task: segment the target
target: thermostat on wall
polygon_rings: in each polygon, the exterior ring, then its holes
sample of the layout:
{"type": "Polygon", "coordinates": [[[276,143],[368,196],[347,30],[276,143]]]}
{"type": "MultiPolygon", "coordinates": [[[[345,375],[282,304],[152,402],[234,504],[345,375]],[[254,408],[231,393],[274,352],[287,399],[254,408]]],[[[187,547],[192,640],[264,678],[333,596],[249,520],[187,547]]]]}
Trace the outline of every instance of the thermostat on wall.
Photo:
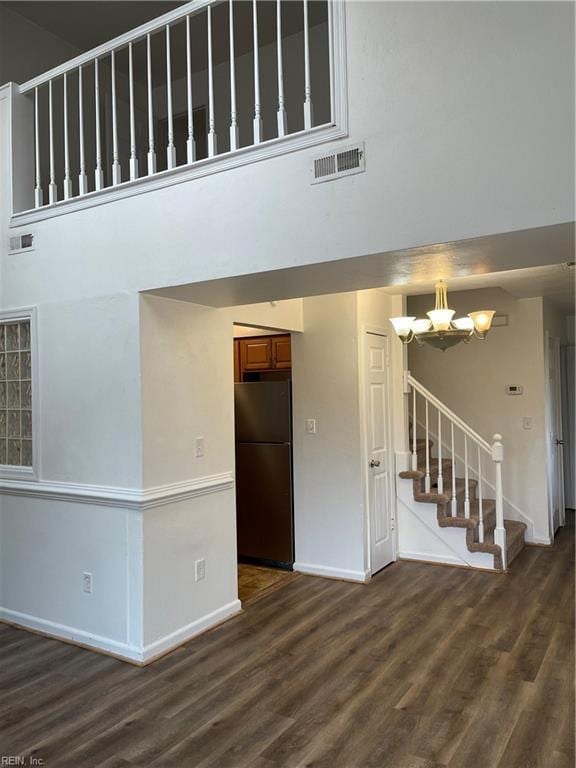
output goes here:
{"type": "Polygon", "coordinates": [[[510,395],[522,395],[523,393],[523,386],[521,385],[507,385],[507,394],[510,395]]]}

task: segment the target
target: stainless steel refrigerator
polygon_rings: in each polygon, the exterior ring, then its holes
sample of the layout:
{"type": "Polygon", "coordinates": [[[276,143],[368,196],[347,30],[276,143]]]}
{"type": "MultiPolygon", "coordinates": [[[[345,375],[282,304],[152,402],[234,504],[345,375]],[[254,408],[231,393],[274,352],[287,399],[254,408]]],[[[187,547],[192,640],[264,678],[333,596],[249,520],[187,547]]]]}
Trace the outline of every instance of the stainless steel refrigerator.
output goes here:
{"type": "Polygon", "coordinates": [[[293,526],[291,385],[289,381],[260,382],[235,383],[236,475],[237,513],[237,539],[239,560],[291,568],[294,561],[293,526]]]}

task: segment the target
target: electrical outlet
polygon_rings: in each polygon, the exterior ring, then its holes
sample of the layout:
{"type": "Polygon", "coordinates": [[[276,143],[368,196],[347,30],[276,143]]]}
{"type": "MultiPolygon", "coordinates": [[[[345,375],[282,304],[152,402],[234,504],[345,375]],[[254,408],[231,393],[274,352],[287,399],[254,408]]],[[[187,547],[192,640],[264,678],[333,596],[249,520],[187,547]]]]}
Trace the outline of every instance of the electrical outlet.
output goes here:
{"type": "Polygon", "coordinates": [[[206,574],[206,568],[205,559],[201,558],[195,562],[195,581],[199,581],[204,579],[206,574]]]}
{"type": "Polygon", "coordinates": [[[311,418],[306,420],[306,432],[309,434],[316,434],[317,432],[317,428],[316,419],[311,418]]]}
{"type": "Polygon", "coordinates": [[[82,588],[83,592],[88,594],[92,594],[93,590],[93,578],[92,574],[88,572],[84,572],[82,576],[82,588]]]}
{"type": "Polygon", "coordinates": [[[204,437],[197,437],[195,440],[195,454],[196,458],[203,458],[205,454],[205,446],[204,437]]]}

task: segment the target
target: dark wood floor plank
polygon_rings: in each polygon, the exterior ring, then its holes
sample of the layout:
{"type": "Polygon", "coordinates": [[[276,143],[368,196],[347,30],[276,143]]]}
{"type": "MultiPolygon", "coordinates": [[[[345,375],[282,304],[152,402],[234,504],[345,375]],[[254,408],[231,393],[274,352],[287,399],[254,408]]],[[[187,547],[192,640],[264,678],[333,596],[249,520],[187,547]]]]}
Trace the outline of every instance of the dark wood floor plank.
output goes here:
{"type": "Polygon", "coordinates": [[[196,639],[144,669],[0,624],[0,754],[41,757],[49,768],[355,768],[571,768],[574,764],[574,557],[573,526],[559,532],[554,548],[525,548],[503,575],[405,562],[394,563],[365,586],[301,576],[253,603],[238,617],[196,639]]]}

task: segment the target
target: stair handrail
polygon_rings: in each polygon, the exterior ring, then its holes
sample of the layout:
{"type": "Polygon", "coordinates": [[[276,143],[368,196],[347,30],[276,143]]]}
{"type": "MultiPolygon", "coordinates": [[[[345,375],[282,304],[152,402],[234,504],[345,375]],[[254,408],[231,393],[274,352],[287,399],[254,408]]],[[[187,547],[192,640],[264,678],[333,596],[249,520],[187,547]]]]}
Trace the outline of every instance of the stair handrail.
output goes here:
{"type": "MultiPolygon", "coordinates": [[[[408,370],[405,380],[406,384],[414,388],[434,406],[473,440],[488,454],[492,455],[492,446],[466,423],[419,382],[411,376],[408,370]]],[[[410,392],[408,391],[405,386],[405,391],[410,392]]]]}
{"type": "MultiPolygon", "coordinates": [[[[480,469],[480,449],[487,453],[494,465],[495,477],[496,525],[494,531],[494,543],[500,546],[502,569],[506,570],[506,531],[504,525],[502,473],[502,464],[504,456],[501,434],[494,434],[492,445],[483,438],[407,371],[404,371],[404,392],[409,395],[412,390],[414,399],[413,409],[416,409],[416,391],[424,398],[426,406],[426,452],[425,491],[430,493],[430,453],[428,445],[429,423],[429,403],[438,411],[439,430],[442,414],[451,422],[452,444],[452,516],[456,516],[456,500],[454,442],[454,426],[458,428],[478,446],[478,461],[480,469]]],[[[464,508],[466,517],[470,517],[469,476],[467,443],[465,439],[465,456],[464,460],[465,478],[465,495],[464,508]]],[[[482,503],[482,479],[481,474],[478,479],[480,493],[479,504],[479,541],[484,542],[484,525],[482,503]]],[[[439,458],[438,492],[443,494],[442,457],[442,438],[440,433],[438,437],[439,458]]],[[[412,469],[417,470],[416,435],[416,426],[414,423],[414,450],[412,456],[412,469]]]]}

